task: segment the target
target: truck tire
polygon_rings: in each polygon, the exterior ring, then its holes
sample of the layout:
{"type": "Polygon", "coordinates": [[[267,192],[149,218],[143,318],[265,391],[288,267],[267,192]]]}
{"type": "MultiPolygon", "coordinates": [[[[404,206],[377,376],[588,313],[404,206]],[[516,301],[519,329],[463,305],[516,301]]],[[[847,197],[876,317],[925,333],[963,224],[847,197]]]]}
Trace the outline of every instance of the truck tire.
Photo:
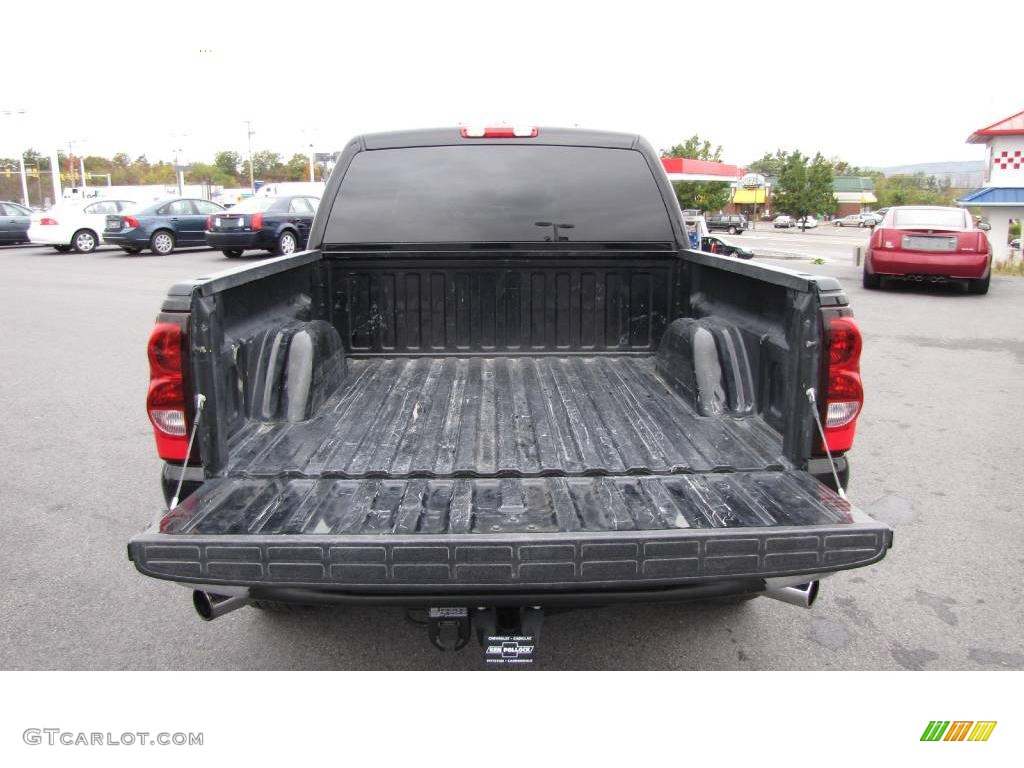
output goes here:
{"type": "Polygon", "coordinates": [[[283,255],[289,255],[295,252],[297,245],[297,239],[295,233],[291,230],[285,229],[279,236],[273,253],[278,256],[283,255]]]}
{"type": "Polygon", "coordinates": [[[162,229],[157,231],[151,236],[150,243],[150,248],[154,254],[163,256],[171,254],[174,250],[175,246],[175,240],[174,235],[170,230],[162,229]]]}
{"type": "Polygon", "coordinates": [[[81,254],[87,254],[95,251],[98,244],[98,239],[96,233],[89,229],[82,229],[75,232],[72,238],[72,247],[75,252],[81,254]]]}
{"type": "Polygon", "coordinates": [[[243,253],[243,249],[223,249],[222,254],[228,258],[237,258],[241,257],[243,253]]]}
{"type": "Polygon", "coordinates": [[[879,289],[881,286],[881,277],[878,275],[870,274],[865,267],[863,270],[862,284],[865,289],[879,289]]]}
{"type": "Polygon", "coordinates": [[[979,279],[968,281],[967,288],[969,293],[979,295],[983,295],[988,293],[990,284],[991,270],[986,277],[979,279]]]}

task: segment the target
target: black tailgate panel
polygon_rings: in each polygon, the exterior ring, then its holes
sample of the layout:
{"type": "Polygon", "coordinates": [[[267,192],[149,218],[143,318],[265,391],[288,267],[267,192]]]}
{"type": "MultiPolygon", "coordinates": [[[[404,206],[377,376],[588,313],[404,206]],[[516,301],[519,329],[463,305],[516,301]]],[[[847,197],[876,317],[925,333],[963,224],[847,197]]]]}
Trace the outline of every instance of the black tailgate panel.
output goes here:
{"type": "Polygon", "coordinates": [[[197,583],[293,586],[370,591],[464,590],[673,584],[741,576],[766,577],[816,573],[861,566],[880,560],[891,543],[891,529],[867,517],[805,473],[789,471],[603,477],[454,479],[213,479],[129,545],[137,567],[147,575],[197,583]]]}

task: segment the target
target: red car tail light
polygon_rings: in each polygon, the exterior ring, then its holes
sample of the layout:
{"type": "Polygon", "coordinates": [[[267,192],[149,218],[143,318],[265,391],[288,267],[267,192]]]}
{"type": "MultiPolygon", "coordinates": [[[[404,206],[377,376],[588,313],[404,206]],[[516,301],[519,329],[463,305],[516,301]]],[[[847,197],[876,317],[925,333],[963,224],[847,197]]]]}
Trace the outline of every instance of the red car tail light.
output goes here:
{"type": "MultiPolygon", "coordinates": [[[[163,460],[183,461],[187,458],[188,445],[185,385],[183,369],[185,338],[182,325],[170,322],[158,322],[151,333],[148,345],[148,354],[150,365],[150,380],[147,398],[147,412],[153,426],[158,454],[163,460]]],[[[198,458],[193,450],[193,459],[198,458]]]]}
{"type": "Polygon", "coordinates": [[[901,243],[899,231],[887,229],[876,229],[872,236],[872,247],[879,249],[894,249],[899,248],[901,243]]]}
{"type": "Polygon", "coordinates": [[[263,226],[263,217],[262,213],[256,213],[251,216],[251,221],[250,226],[252,230],[261,230],[263,226]]]}
{"type": "Polygon", "coordinates": [[[129,228],[135,228],[140,226],[139,221],[131,216],[123,216],[124,224],[129,228]]]}
{"type": "Polygon", "coordinates": [[[212,231],[213,227],[213,219],[212,215],[207,217],[206,226],[206,230],[208,231],[212,231]]]}
{"type": "Polygon", "coordinates": [[[48,217],[44,217],[39,221],[40,225],[58,225],[58,220],[48,217]]]}
{"type": "Polygon", "coordinates": [[[986,235],[983,231],[979,231],[978,236],[977,249],[979,253],[988,253],[988,243],[986,235]]]}
{"type": "Polygon", "coordinates": [[[829,451],[835,453],[847,451],[852,445],[856,428],[856,422],[863,405],[864,396],[859,367],[859,363],[862,346],[862,338],[856,323],[849,316],[831,319],[829,326],[828,365],[826,398],[823,407],[825,440],[829,451]]]}
{"type": "Polygon", "coordinates": [[[538,129],[534,127],[500,126],[490,126],[486,127],[461,127],[460,134],[462,138],[533,138],[538,136],[538,129]]]}

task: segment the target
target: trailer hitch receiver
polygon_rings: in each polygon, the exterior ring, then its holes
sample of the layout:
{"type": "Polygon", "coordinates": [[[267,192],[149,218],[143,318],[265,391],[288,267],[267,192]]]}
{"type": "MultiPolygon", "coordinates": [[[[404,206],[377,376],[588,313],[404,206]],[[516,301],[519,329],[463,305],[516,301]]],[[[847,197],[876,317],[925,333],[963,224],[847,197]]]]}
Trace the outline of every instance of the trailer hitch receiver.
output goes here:
{"type": "Polygon", "coordinates": [[[428,633],[431,643],[441,651],[458,651],[465,647],[469,642],[471,635],[470,621],[467,608],[461,607],[431,607],[428,613],[428,633]]]}

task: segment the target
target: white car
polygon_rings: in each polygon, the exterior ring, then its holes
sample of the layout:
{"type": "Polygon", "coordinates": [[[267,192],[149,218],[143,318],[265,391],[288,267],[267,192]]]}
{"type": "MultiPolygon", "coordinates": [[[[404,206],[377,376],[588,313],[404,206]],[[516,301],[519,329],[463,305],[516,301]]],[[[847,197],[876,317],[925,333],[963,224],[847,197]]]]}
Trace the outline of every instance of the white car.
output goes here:
{"type": "Polygon", "coordinates": [[[816,228],[818,225],[818,221],[816,217],[812,216],[808,216],[797,220],[795,226],[799,228],[809,229],[810,228],[816,228]]]}
{"type": "Polygon", "coordinates": [[[105,228],[107,215],[118,215],[135,205],[134,201],[115,199],[92,199],[64,202],[42,213],[34,213],[27,233],[32,243],[52,245],[59,253],[73,250],[78,253],[91,253],[103,242],[102,234],[105,228]]]}

